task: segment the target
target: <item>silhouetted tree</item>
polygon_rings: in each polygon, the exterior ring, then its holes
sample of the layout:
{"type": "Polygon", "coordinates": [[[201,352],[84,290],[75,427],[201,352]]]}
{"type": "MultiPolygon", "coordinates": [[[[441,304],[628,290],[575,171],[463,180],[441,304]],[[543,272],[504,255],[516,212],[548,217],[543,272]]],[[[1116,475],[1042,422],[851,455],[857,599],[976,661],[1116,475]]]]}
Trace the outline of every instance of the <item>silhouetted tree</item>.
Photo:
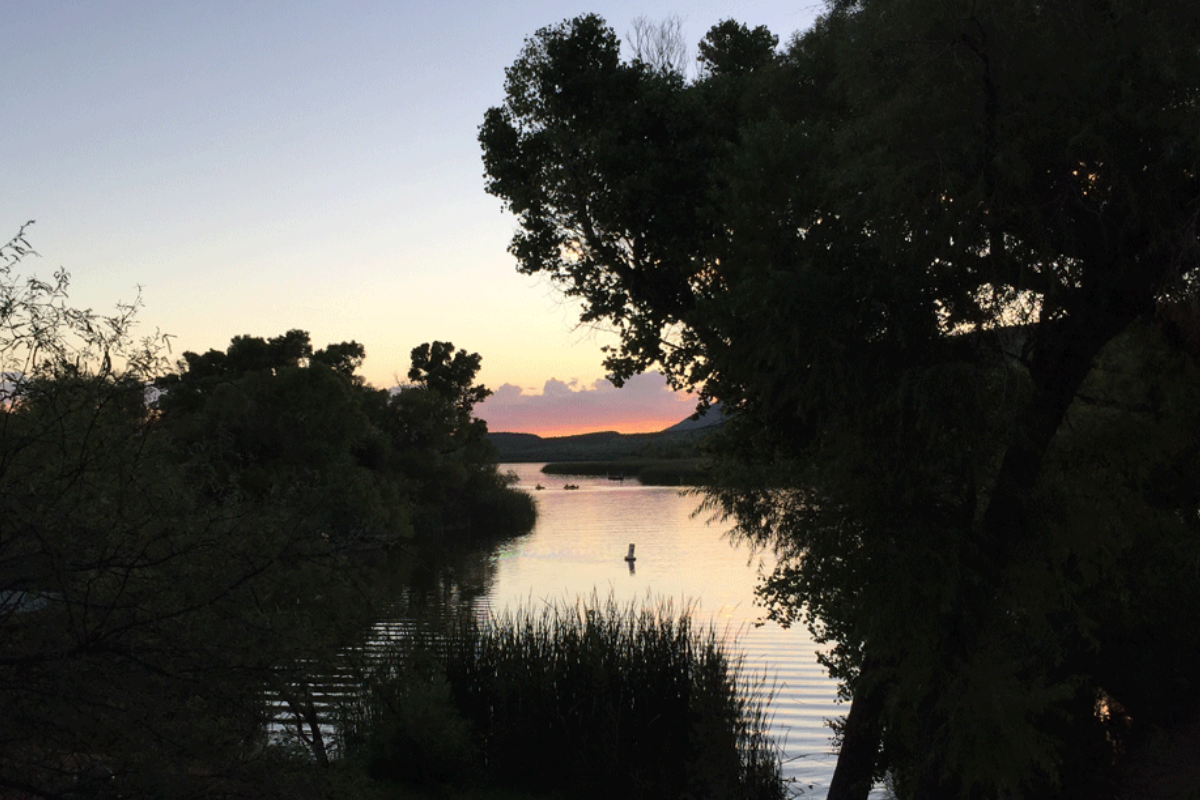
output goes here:
{"type": "MultiPolygon", "coordinates": [[[[738,534],[779,552],[779,566],[761,590],[774,615],[783,622],[805,619],[819,640],[835,644],[823,659],[854,697],[831,797],[863,797],[882,770],[891,770],[904,797],[968,797],[1014,790],[1053,793],[1058,779],[1077,781],[1111,754],[1094,707],[1098,692],[1117,692],[1101,662],[1120,664],[1126,655],[1092,602],[1111,602],[1136,572],[1109,573],[1108,540],[1084,516],[1058,520],[1050,497],[1072,489],[1050,465],[1064,456],[1081,391],[1119,335],[1196,286],[1197,116],[1200,10],[1190,3],[1009,4],[960,8],[939,2],[832,2],[813,28],[776,54],[770,32],[722,22],[700,45],[706,71],[689,84],[619,59],[618,40],[597,16],[585,16],[537,31],[506,75],[506,102],[488,111],[480,130],[489,192],[501,198],[521,223],[510,247],[522,272],[546,274],[583,303],[582,321],[609,323],[621,338],[606,360],[615,382],[655,365],[733,417],[722,448],[722,484],[709,495],[709,506],[733,519],[738,534]],[[1108,655],[1092,663],[1079,655],[1102,639],[1108,655]]],[[[1164,608],[1191,596],[1164,552],[1191,547],[1182,520],[1195,519],[1196,506],[1177,494],[1179,505],[1113,547],[1141,549],[1161,572],[1150,607],[1164,608]]],[[[1171,418],[1189,445],[1136,453],[1138,464],[1183,465],[1196,434],[1190,415],[1171,418]]],[[[1144,484],[1130,497],[1133,504],[1152,502],[1144,484]]]]}

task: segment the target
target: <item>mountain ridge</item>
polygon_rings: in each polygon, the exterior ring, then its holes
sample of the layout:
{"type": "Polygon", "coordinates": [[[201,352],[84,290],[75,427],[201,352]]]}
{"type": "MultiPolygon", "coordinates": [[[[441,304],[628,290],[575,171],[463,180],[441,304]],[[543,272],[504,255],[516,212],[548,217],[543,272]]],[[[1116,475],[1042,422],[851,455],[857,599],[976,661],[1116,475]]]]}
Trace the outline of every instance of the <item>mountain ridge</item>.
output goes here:
{"type": "Polygon", "coordinates": [[[518,432],[489,432],[488,437],[497,450],[498,460],[502,462],[577,461],[602,461],[636,458],[667,459],[695,458],[700,455],[700,445],[709,434],[720,427],[725,420],[717,403],[707,413],[699,418],[689,417],[661,431],[654,433],[623,434],[615,431],[599,431],[563,436],[543,437],[537,434],[518,432]],[[716,422],[708,419],[715,413],[717,417],[716,422]]]}

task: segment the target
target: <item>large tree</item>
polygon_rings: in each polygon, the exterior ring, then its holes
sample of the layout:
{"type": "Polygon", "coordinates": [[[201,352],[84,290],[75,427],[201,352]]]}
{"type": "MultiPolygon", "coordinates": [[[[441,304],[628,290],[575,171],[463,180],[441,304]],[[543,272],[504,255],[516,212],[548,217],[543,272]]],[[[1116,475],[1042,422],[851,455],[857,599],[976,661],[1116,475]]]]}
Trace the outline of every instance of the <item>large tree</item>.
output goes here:
{"type": "MultiPolygon", "coordinates": [[[[588,15],[537,31],[507,74],[506,102],[488,111],[480,131],[489,186],[521,222],[511,248],[521,271],[547,274],[584,303],[583,321],[610,324],[621,337],[606,362],[617,382],[655,363],[733,416],[711,506],[731,516],[740,535],[778,550],[779,567],[762,588],[773,614],[785,622],[802,617],[833,648],[824,658],[853,697],[831,796],[864,796],[879,769],[889,769],[904,795],[923,797],[984,795],[1078,779],[1106,757],[1097,697],[1111,710],[1147,693],[1101,677],[1127,654],[1102,610],[1140,568],[1160,575],[1137,615],[1187,599],[1186,581],[1171,560],[1195,547],[1195,494],[1153,492],[1147,480],[1093,470],[1133,506],[1166,509],[1135,533],[1060,514],[1051,498],[1081,490],[1060,471],[1073,421],[1102,429],[1113,420],[1079,411],[1101,354],[1132,326],[1195,294],[1200,112],[1200,9],[1186,2],[955,4],[868,0],[832,3],[814,27],[777,53],[768,32],[725,21],[699,47],[706,68],[694,82],[620,58],[619,42],[601,19],[588,15]],[[1132,548],[1143,554],[1123,573],[1110,558],[1132,548]]],[[[1155,407],[1156,420],[1186,444],[1139,452],[1140,470],[1194,474],[1195,418],[1155,407]]],[[[1181,316],[1158,313],[1158,328],[1178,342],[1181,316]]]]}

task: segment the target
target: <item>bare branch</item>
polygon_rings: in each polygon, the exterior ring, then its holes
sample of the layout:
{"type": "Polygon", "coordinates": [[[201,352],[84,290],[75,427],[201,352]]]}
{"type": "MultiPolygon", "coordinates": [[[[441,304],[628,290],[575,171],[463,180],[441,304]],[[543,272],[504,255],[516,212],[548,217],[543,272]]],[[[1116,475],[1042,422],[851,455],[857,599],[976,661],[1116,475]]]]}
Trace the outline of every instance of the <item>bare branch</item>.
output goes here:
{"type": "Polygon", "coordinates": [[[631,36],[635,59],[645,64],[655,72],[675,74],[686,78],[689,63],[688,50],[684,37],[682,19],[676,15],[672,15],[657,23],[645,17],[638,17],[633,21],[631,36]]]}

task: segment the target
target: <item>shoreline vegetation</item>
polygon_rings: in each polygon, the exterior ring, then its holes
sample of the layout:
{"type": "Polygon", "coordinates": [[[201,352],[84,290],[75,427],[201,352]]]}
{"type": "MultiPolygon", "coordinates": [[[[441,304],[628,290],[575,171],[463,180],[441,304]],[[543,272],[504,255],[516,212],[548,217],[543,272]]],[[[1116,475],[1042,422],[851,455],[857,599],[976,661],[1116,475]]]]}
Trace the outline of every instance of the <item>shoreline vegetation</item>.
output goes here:
{"type": "Polygon", "coordinates": [[[540,472],[549,475],[564,475],[602,477],[615,481],[635,480],[645,486],[695,486],[704,485],[708,479],[707,463],[702,457],[671,459],[623,459],[607,461],[572,461],[547,463],[540,472]]]}
{"type": "Polygon", "coordinates": [[[488,437],[501,463],[546,463],[541,472],[550,475],[580,475],[637,480],[644,485],[675,486],[700,486],[709,481],[707,460],[704,455],[704,444],[712,434],[720,430],[724,421],[718,409],[714,409],[718,417],[716,422],[706,418],[688,419],[657,433],[627,434],[609,431],[548,438],[526,433],[489,433],[488,437]]]}
{"type": "Polygon", "coordinates": [[[750,674],[732,650],[735,643],[719,639],[712,627],[696,627],[688,609],[664,601],[624,604],[592,598],[489,618],[463,617],[447,623],[420,626],[389,643],[357,681],[361,691],[343,702],[340,745],[346,761],[374,781],[442,797],[512,797],[639,798],[714,796],[769,800],[790,796],[778,747],[766,732],[771,692],[764,679],[750,674]]]}

